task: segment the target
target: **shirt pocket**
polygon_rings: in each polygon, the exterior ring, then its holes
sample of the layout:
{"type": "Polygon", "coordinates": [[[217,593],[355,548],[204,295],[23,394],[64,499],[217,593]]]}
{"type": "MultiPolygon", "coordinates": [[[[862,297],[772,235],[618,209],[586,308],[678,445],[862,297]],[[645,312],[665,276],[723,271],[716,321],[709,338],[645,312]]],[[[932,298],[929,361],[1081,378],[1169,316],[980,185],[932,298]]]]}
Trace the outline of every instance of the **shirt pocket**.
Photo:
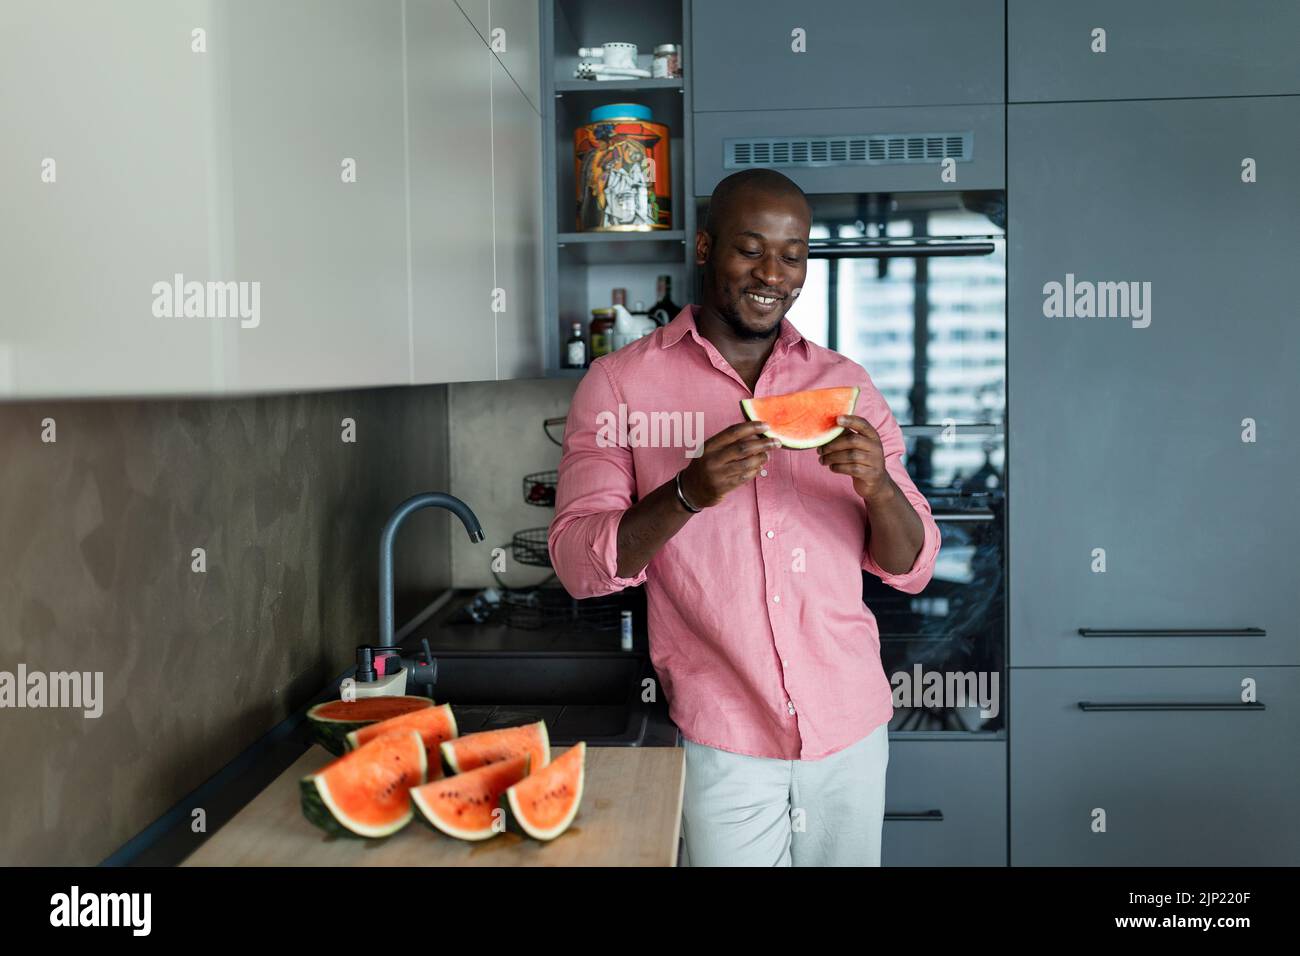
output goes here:
{"type": "Polygon", "coordinates": [[[853,480],[850,476],[834,472],[820,462],[817,448],[816,449],[784,450],[791,473],[791,485],[798,495],[826,501],[835,501],[853,503],[860,499],[853,487],[853,480]]]}

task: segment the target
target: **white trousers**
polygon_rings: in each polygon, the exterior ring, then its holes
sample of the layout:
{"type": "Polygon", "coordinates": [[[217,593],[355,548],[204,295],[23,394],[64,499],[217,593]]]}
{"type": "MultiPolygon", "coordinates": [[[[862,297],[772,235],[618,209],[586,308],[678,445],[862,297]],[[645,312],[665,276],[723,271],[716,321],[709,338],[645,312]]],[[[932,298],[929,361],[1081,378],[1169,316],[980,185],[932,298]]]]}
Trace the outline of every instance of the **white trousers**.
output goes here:
{"type": "Polygon", "coordinates": [[[884,723],[860,741],[832,755],[815,761],[773,759],[741,755],[686,741],[682,866],[879,866],[888,759],[888,725],[884,723]]]}

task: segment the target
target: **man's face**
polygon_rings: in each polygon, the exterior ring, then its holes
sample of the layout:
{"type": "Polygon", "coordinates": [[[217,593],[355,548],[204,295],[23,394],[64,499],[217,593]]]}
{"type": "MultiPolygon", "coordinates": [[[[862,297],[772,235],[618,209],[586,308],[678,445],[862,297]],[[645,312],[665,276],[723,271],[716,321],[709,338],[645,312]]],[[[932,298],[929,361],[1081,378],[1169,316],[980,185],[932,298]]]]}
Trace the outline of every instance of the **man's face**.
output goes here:
{"type": "Polygon", "coordinates": [[[785,316],[806,279],[810,212],[798,196],[776,196],[750,190],[737,196],[730,214],[717,227],[716,242],[702,231],[697,235],[696,264],[704,267],[703,304],[714,309],[739,338],[762,339],[775,335],[781,319],[785,316]]]}

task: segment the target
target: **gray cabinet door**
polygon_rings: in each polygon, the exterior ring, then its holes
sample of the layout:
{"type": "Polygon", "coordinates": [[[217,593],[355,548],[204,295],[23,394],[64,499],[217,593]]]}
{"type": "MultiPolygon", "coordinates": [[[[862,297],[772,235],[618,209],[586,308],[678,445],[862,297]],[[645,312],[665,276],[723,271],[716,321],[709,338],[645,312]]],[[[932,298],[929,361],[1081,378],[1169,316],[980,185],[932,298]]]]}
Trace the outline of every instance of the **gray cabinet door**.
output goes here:
{"type": "Polygon", "coordinates": [[[1014,669],[1011,676],[1010,791],[1011,864],[1017,866],[1247,866],[1300,865],[1300,739],[1294,731],[1300,718],[1300,667],[1249,668],[1114,668],[1014,669]],[[1253,680],[1260,709],[1242,706],[1243,680],[1253,680]],[[1197,704],[1222,705],[1225,709],[1177,709],[1197,704]],[[1148,704],[1143,710],[1115,708],[1148,704]]]}
{"type": "Polygon", "coordinates": [[[1008,0],[1007,25],[1009,101],[1238,96],[1300,93],[1300,57],[1295,53],[1300,30],[1300,5],[1290,0],[1141,0],[1089,0],[1008,0]],[[1104,40],[1105,52],[1093,51],[1104,40]]]}
{"type": "MultiPolygon", "coordinates": [[[[1292,421],[1300,402],[1300,326],[1295,317],[1294,277],[1300,258],[1300,196],[1290,172],[1300,146],[1300,97],[1010,106],[1008,196],[1009,589],[1012,666],[1271,663],[1300,663],[1295,542],[1300,539],[1300,510],[1294,501],[1300,454],[1292,421]],[[1126,317],[1046,317],[1052,283],[1075,283],[1076,305],[1083,305],[1084,283],[1138,283],[1126,317]],[[1079,636],[1079,628],[1108,630],[1220,629],[1207,636],[1079,636]],[[1258,182],[1242,182],[1244,158],[1258,163],[1258,182]]],[[[1105,294],[1107,313],[1126,311],[1118,287],[1105,294]]]]}
{"type": "Polygon", "coordinates": [[[940,106],[915,108],[756,110],[694,114],[694,194],[707,197],[722,177],[751,166],[779,169],[809,193],[1001,189],[1004,184],[1004,106],[940,106]],[[943,156],[952,156],[955,181],[944,181],[943,156]]]}
{"type": "Polygon", "coordinates": [[[1005,866],[1007,862],[1006,825],[1006,742],[1002,740],[912,740],[899,736],[890,737],[886,803],[881,862],[883,866],[1005,866]]]}
{"type": "Polygon", "coordinates": [[[998,103],[1003,101],[1004,4],[996,0],[812,0],[795,5],[769,0],[709,0],[692,4],[693,46],[690,56],[695,110],[709,111],[998,103]]]}

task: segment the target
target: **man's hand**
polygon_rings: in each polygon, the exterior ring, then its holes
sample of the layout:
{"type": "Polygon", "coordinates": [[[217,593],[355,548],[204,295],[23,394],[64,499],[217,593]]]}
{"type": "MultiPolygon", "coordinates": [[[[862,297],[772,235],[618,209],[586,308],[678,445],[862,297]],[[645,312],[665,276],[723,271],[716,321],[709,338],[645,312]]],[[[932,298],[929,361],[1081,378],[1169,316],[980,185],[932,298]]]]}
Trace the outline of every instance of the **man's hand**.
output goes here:
{"type": "Polygon", "coordinates": [[[850,475],[853,479],[854,490],[868,503],[890,496],[896,488],[886,469],[883,446],[876,430],[863,418],[853,415],[840,415],[836,423],[847,428],[840,436],[819,449],[819,461],[835,473],[850,475]]]}
{"type": "Polygon", "coordinates": [[[770,427],[767,423],[747,421],[728,427],[710,438],[704,443],[702,454],[687,467],[681,477],[682,492],[691,505],[700,509],[717,505],[726,494],[754,478],[769,459],[770,451],[781,444],[778,440],[764,437],[761,433],[770,427]]]}

